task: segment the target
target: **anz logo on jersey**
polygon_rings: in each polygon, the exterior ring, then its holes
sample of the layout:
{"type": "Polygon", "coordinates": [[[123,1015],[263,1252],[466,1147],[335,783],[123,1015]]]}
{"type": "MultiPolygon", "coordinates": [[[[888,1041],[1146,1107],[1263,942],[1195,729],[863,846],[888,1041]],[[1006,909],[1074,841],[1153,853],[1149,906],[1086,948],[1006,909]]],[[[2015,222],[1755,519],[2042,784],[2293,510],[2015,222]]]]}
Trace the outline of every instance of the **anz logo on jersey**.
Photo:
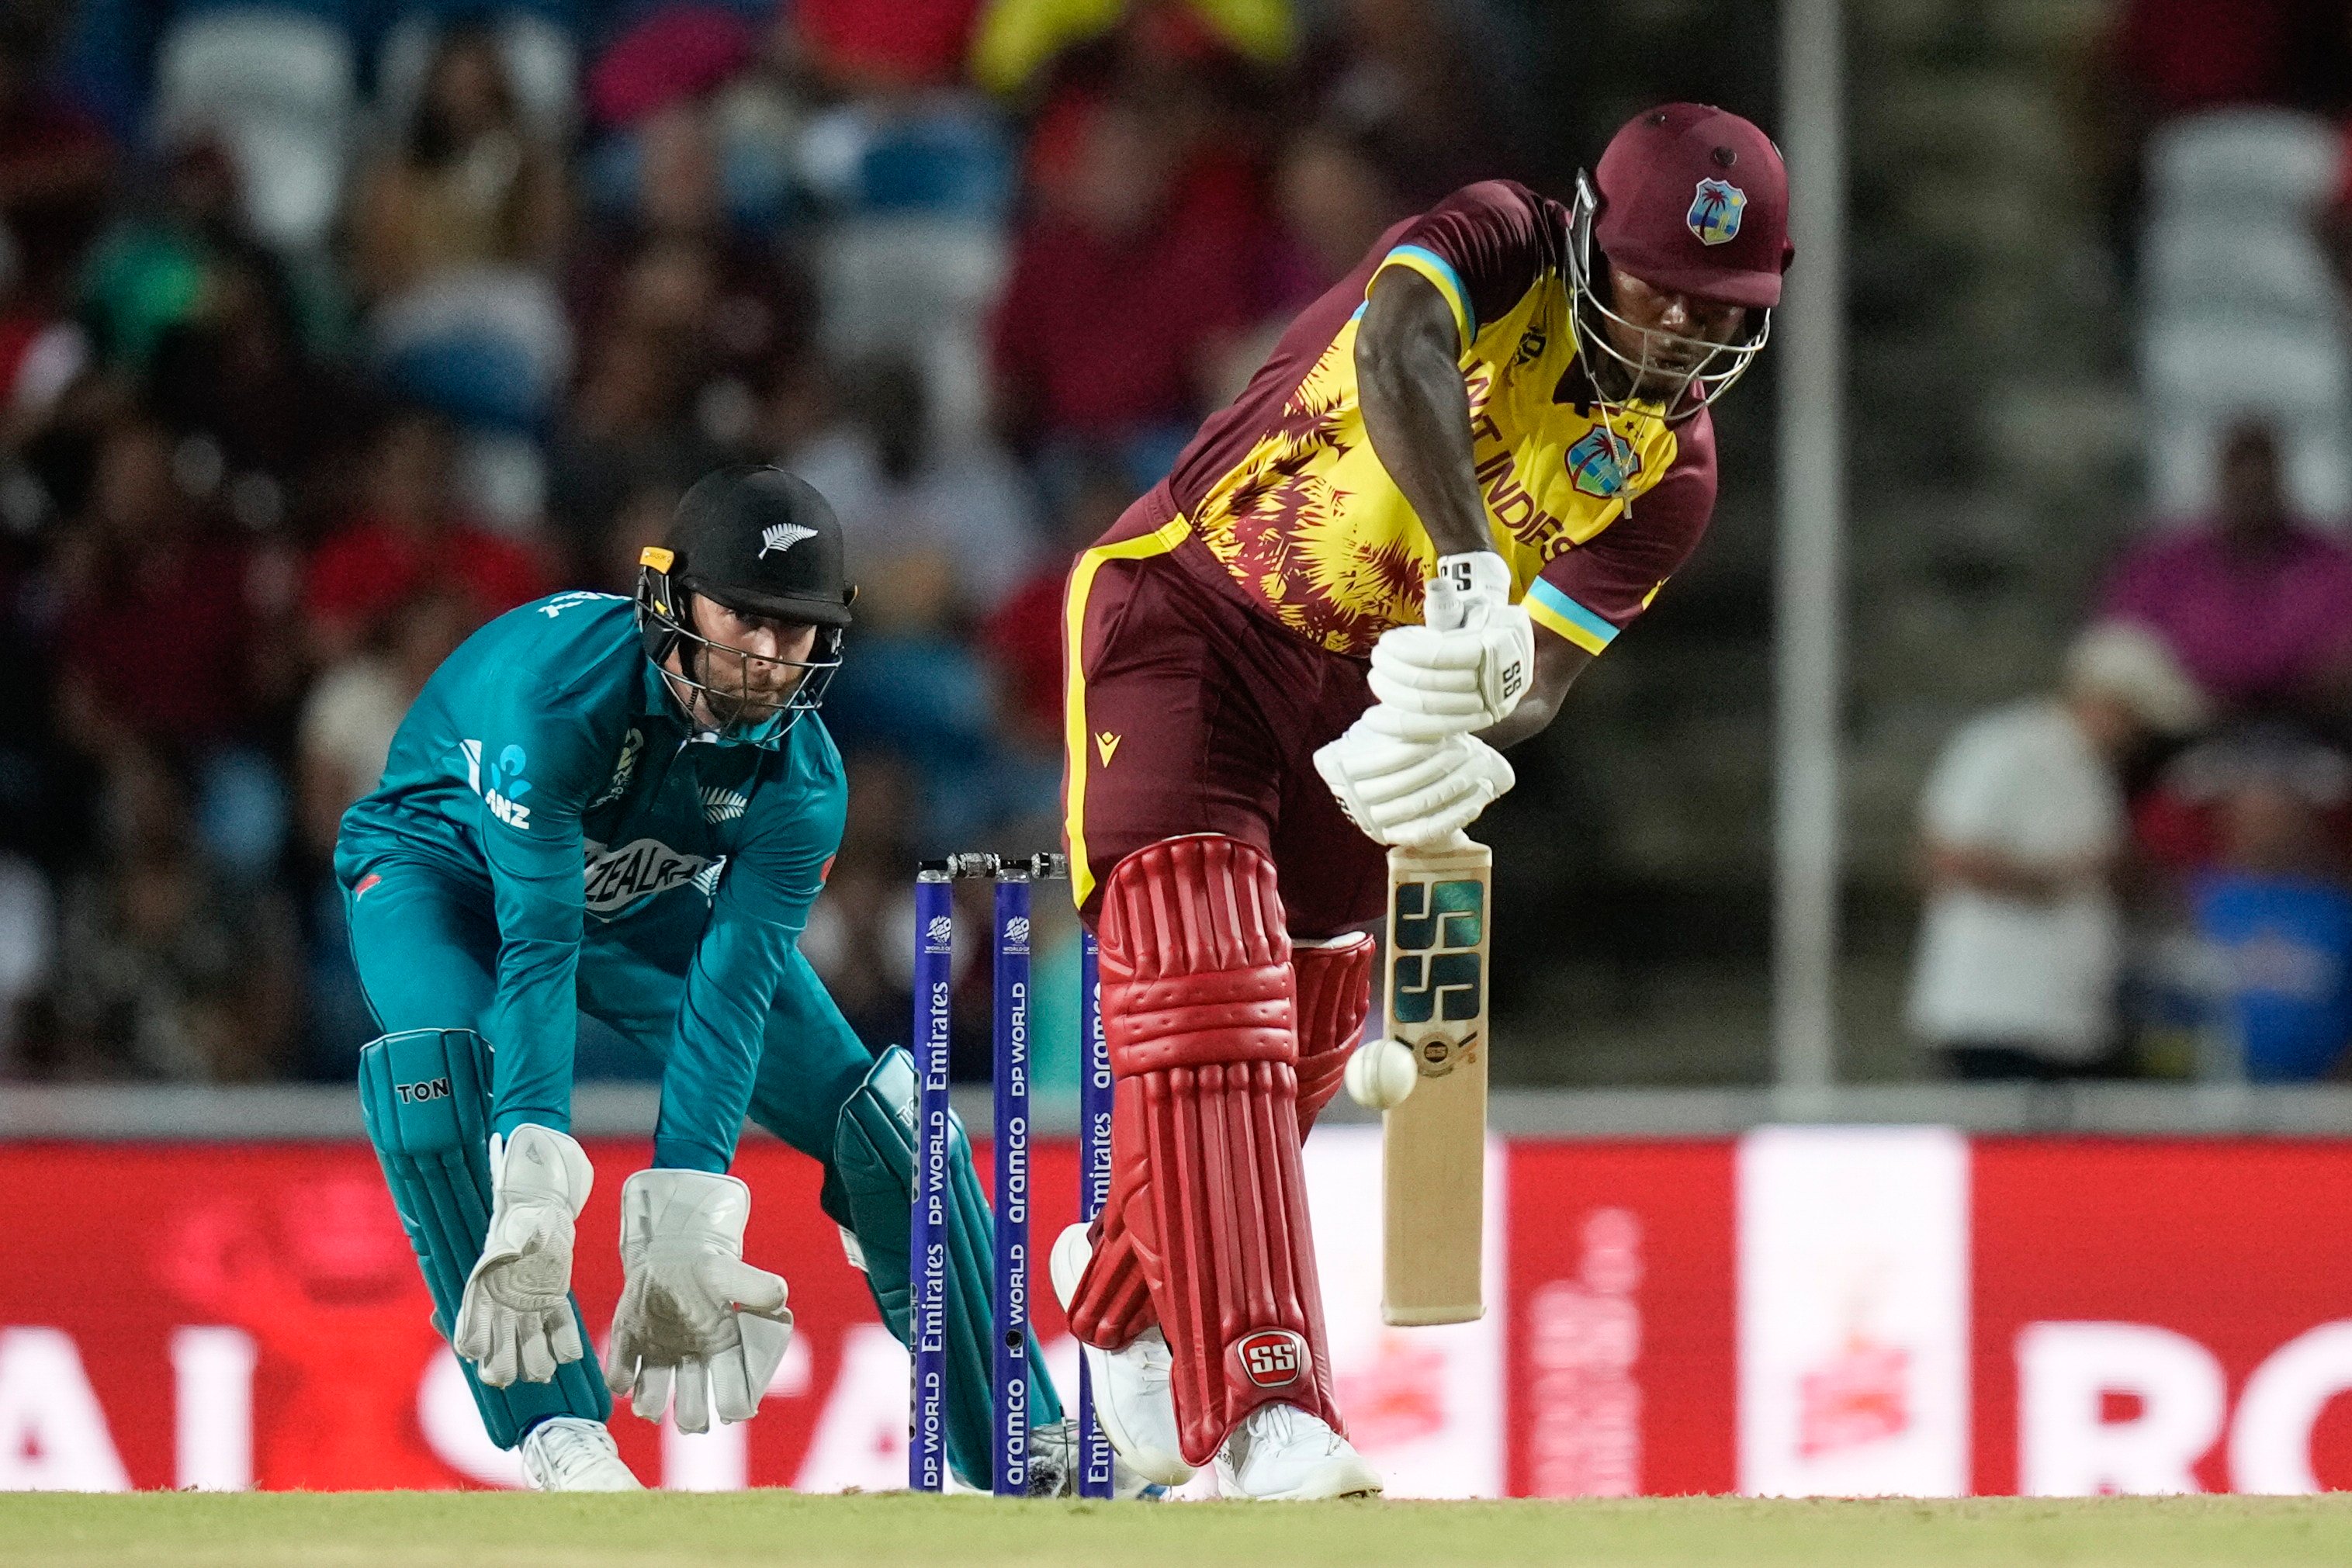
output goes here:
{"type": "Polygon", "coordinates": [[[495,760],[485,764],[483,742],[468,738],[458,743],[467,768],[469,787],[481,798],[494,817],[518,831],[530,832],[530,807],[521,804],[521,799],[532,787],[522,775],[528,758],[520,746],[505,746],[495,760]]]}
{"type": "MultiPolygon", "coordinates": [[[[642,838],[615,848],[591,841],[586,841],[584,888],[586,908],[599,915],[611,915],[640,900],[696,881],[713,862],[701,856],[681,852],[652,838],[642,838]]],[[[715,897],[716,879],[712,879],[711,895],[715,897]]]]}

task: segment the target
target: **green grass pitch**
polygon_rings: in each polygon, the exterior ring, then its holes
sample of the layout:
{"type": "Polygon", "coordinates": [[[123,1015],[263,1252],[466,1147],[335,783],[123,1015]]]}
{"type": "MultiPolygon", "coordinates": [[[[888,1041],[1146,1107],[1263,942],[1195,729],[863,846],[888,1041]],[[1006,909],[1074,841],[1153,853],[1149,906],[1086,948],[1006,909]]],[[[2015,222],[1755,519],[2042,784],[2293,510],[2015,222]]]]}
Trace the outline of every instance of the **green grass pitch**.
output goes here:
{"type": "Polygon", "coordinates": [[[781,1491],[711,1496],[557,1496],[468,1494],[0,1496],[0,1565],[77,1568],[200,1565],[215,1568],[713,1568],[731,1564],[1069,1565],[1073,1568],[1372,1568],[1372,1564],[1764,1565],[2010,1568],[2043,1564],[2157,1568],[2181,1564],[2352,1564],[2352,1498],[1822,1502],[1696,1499],[1617,1502],[1345,1503],[1314,1505],[1004,1503],[983,1498],[805,1497],[781,1491]]]}

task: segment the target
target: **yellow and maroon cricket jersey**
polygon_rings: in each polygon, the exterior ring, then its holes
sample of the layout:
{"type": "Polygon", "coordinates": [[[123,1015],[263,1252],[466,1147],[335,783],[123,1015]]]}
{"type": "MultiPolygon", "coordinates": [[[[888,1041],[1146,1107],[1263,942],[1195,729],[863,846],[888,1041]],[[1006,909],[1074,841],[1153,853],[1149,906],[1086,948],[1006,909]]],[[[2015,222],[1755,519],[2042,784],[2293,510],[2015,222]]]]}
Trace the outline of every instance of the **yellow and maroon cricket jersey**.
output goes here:
{"type": "Polygon", "coordinates": [[[1249,597],[1307,641],[1333,653],[1363,656],[1386,629],[1421,622],[1423,591],[1436,553],[1423,525],[1372,450],[1360,408],[1353,353],[1365,297],[1381,270],[1408,267],[1434,284],[1454,311],[1472,413],[1475,466],[1496,548],[1511,566],[1515,592],[1538,624],[1596,654],[1638,615],[1700,540],[1712,510],[1716,486],[1713,433],[1706,411],[1670,426],[1653,404],[1616,414],[1612,444],[1569,332],[1568,211],[1513,182],[1474,183],[1387,234],[1356,270],[1303,312],[1238,400],[1209,421],[1179,458],[1168,486],[1176,514],[1249,597]]]}

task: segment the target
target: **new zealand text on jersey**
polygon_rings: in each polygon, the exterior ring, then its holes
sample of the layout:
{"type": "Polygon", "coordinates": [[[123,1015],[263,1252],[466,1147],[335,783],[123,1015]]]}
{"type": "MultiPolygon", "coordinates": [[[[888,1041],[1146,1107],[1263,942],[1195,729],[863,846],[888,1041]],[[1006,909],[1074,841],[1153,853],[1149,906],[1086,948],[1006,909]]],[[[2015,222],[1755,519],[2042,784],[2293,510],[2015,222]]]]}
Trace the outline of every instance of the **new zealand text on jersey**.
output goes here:
{"type": "Polygon", "coordinates": [[[710,863],[705,857],[681,852],[652,838],[641,838],[612,850],[590,841],[585,846],[584,901],[588,909],[602,914],[615,911],[643,897],[689,883],[710,863]]]}

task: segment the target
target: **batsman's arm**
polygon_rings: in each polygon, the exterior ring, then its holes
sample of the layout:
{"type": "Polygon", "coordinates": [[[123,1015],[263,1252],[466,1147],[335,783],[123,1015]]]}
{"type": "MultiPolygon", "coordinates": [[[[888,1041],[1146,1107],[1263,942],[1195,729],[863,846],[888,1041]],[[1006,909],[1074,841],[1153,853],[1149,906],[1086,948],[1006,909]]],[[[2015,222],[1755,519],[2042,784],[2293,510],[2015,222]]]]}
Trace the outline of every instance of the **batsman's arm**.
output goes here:
{"type": "Polygon", "coordinates": [[[1468,393],[1459,364],[1461,331],[1453,307],[1434,285],[1415,272],[1391,267],[1377,276],[1360,327],[1355,350],[1360,404],[1374,453],[1419,517],[1440,556],[1476,553],[1495,549],[1475,476],[1468,393]]]}
{"type": "MultiPolygon", "coordinates": [[[[1361,407],[1376,455],[1422,520],[1440,555],[1493,550],[1484,503],[1475,480],[1468,394],[1458,360],[1461,333],[1453,307],[1436,287],[1417,272],[1390,267],[1376,278],[1358,336],[1356,354],[1361,407]]],[[[1557,714],[1570,687],[1592,656],[1566,639],[1538,627],[1536,676],[1528,693],[1506,719],[1481,733],[1481,739],[1499,749],[1540,732],[1557,714]]]]}
{"type": "Polygon", "coordinates": [[[1480,738],[1498,750],[1507,748],[1542,731],[1559,713],[1572,685],[1595,656],[1539,624],[1535,630],[1536,674],[1528,691],[1508,716],[1479,734],[1480,738]]]}

